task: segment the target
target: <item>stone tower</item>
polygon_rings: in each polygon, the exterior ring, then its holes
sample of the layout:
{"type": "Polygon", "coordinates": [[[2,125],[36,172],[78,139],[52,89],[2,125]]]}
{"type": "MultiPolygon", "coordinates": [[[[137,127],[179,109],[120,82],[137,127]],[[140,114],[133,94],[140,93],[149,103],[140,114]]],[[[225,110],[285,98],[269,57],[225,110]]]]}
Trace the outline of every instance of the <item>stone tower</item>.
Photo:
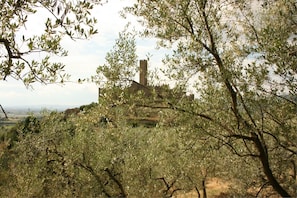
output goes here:
{"type": "Polygon", "coordinates": [[[139,79],[139,83],[142,85],[147,86],[147,60],[140,60],[140,69],[139,73],[140,71],[139,79]]]}

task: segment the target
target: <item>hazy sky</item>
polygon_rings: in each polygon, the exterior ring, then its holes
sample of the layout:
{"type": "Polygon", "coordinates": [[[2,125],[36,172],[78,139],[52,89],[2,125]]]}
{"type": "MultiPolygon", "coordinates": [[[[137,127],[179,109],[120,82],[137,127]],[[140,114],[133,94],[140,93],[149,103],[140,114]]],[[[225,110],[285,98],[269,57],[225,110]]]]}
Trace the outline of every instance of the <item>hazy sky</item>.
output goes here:
{"type": "MultiPolygon", "coordinates": [[[[72,76],[71,81],[77,81],[78,78],[85,78],[89,77],[95,73],[97,67],[105,63],[105,56],[112,48],[119,33],[123,30],[125,25],[130,21],[132,25],[140,28],[135,18],[131,17],[124,19],[120,17],[119,12],[125,5],[129,5],[131,1],[123,0],[108,0],[110,1],[102,6],[97,6],[93,12],[98,20],[97,27],[100,33],[87,40],[75,42],[69,39],[63,39],[63,47],[69,52],[67,57],[63,57],[58,60],[66,65],[66,71],[72,76]]],[[[47,85],[33,84],[33,89],[27,89],[22,82],[10,78],[6,81],[0,81],[0,104],[4,107],[39,105],[37,106],[58,105],[78,106],[93,102],[97,102],[98,92],[98,87],[92,83],[85,83],[81,84],[73,83],[67,83],[63,85],[47,85]]],[[[150,59],[149,66],[159,67],[165,54],[165,50],[156,50],[156,45],[154,39],[143,39],[137,38],[137,54],[139,59],[145,59],[147,54],[152,55],[150,59]]],[[[33,17],[28,25],[32,29],[38,31],[40,27],[44,26],[43,22],[37,16],[33,17]]]]}

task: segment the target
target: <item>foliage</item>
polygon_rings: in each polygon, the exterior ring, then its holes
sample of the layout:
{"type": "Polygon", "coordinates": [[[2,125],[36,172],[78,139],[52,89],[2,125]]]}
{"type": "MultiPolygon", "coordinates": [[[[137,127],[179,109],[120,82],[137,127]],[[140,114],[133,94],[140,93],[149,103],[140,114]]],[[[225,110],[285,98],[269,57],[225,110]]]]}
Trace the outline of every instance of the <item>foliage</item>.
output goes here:
{"type": "Polygon", "coordinates": [[[83,105],[79,107],[80,111],[88,111],[97,106],[98,104],[94,102],[91,103],[87,105],[83,105]]]}
{"type": "Polygon", "coordinates": [[[94,76],[91,79],[101,86],[109,87],[120,86],[126,86],[128,82],[132,80],[137,70],[137,61],[136,48],[135,35],[128,31],[128,24],[123,31],[119,33],[119,38],[116,40],[112,50],[108,52],[105,58],[107,63],[103,65],[98,67],[96,72],[98,74],[94,76]]]}
{"type": "Polygon", "coordinates": [[[0,44],[1,48],[0,61],[0,80],[5,80],[9,76],[23,81],[25,85],[35,82],[49,83],[58,81],[63,82],[68,77],[64,72],[64,65],[61,63],[57,63],[50,61],[50,56],[55,55],[62,56],[66,56],[67,52],[62,48],[61,43],[62,38],[66,35],[73,39],[87,38],[92,35],[98,33],[94,26],[96,20],[90,13],[94,6],[100,3],[100,0],[82,1],[71,1],[49,0],[50,1],[27,0],[23,1],[19,0],[0,1],[1,12],[0,17],[0,24],[1,28],[0,33],[0,44]],[[44,12],[44,29],[40,34],[33,32],[26,33],[27,28],[32,29],[32,27],[27,27],[28,23],[37,13],[44,12]],[[38,60],[32,55],[37,53],[41,54],[42,60],[38,60]]]}
{"type": "MultiPolygon", "coordinates": [[[[240,174],[238,180],[249,185],[251,189],[253,182],[261,189],[253,194],[262,193],[262,189],[270,185],[281,196],[287,197],[291,195],[296,196],[296,173],[295,169],[297,145],[295,143],[296,101],[291,99],[296,97],[296,53],[296,1],[234,1],[192,0],[152,1],[141,0],[132,7],[126,8],[127,11],[139,17],[146,28],[143,33],[144,36],[152,36],[159,39],[159,45],[163,47],[175,46],[172,56],[167,56],[164,61],[168,68],[168,76],[184,85],[191,79],[196,82],[196,89],[200,97],[198,106],[193,107],[191,103],[185,103],[185,105],[168,105],[179,111],[192,114],[195,118],[197,125],[205,130],[209,136],[213,137],[232,153],[252,165],[250,169],[255,171],[247,180],[242,179],[240,174]],[[261,178],[256,174],[255,166],[261,167],[261,178]],[[291,177],[290,171],[294,172],[291,177]]],[[[234,167],[242,169],[239,164],[234,167]]],[[[237,177],[234,173],[233,178],[237,177]]]]}
{"type": "MultiPolygon", "coordinates": [[[[1,170],[1,174],[10,176],[1,177],[0,188],[3,196],[26,197],[36,196],[41,197],[78,197],[87,196],[96,197],[100,196],[107,197],[132,196],[142,197],[153,196],[158,197],[174,195],[180,191],[187,191],[194,188],[201,189],[201,176],[206,177],[205,173],[212,174],[210,170],[216,168],[217,164],[208,162],[221,161],[219,154],[205,146],[204,141],[205,135],[194,133],[181,124],[174,128],[166,126],[162,127],[148,128],[140,127],[134,128],[126,124],[122,117],[125,110],[118,107],[118,111],[112,113],[116,119],[104,126],[99,119],[103,116],[109,116],[110,111],[99,105],[86,112],[65,119],[63,114],[54,112],[42,118],[38,123],[40,133],[35,133],[35,128],[27,127],[27,133],[18,136],[18,141],[1,158],[1,163],[7,163],[1,170]]],[[[18,129],[22,130],[23,126],[19,124],[18,129]]],[[[212,141],[208,139],[210,146],[212,141]]]]}
{"type": "Polygon", "coordinates": [[[123,32],[113,50],[107,55],[107,64],[98,68],[98,74],[102,74],[111,79],[97,105],[91,105],[83,110],[69,116],[64,113],[52,113],[39,120],[29,117],[24,123],[17,126],[18,136],[16,143],[9,149],[5,150],[0,159],[1,165],[0,190],[4,196],[31,197],[169,197],[195,189],[198,194],[207,190],[205,185],[209,178],[218,177],[230,182],[231,187],[230,196],[266,196],[278,194],[283,197],[296,196],[296,120],[296,92],[295,88],[296,44],[295,40],[296,18],[291,16],[296,10],[296,1],[248,1],[178,0],[150,1],[142,0],[126,10],[140,17],[147,28],[143,34],[160,38],[160,45],[166,47],[175,46],[172,56],[167,56],[164,61],[168,69],[168,76],[182,84],[173,90],[165,86],[159,89],[150,87],[148,92],[126,92],[130,87],[123,88],[122,80],[129,79],[134,65],[127,62],[135,63],[135,48],[134,37],[123,32]],[[156,115],[157,123],[156,127],[132,126],[129,119],[134,116],[150,118],[151,114],[156,115]],[[190,78],[197,83],[198,100],[193,100],[180,94],[190,78]]]}

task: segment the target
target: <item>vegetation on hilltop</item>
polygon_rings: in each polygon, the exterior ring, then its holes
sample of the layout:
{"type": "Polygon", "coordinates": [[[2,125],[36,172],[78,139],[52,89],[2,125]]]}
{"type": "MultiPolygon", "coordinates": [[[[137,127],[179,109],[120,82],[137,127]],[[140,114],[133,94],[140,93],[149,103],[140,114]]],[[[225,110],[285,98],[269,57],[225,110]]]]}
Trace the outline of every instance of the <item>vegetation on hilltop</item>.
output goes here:
{"type": "MultiPolygon", "coordinates": [[[[198,127],[197,132],[204,130],[212,137],[216,138],[218,143],[229,149],[231,153],[250,164],[258,165],[260,172],[256,171],[249,176],[261,190],[269,186],[282,197],[296,196],[296,154],[297,149],[295,132],[296,128],[296,102],[282,96],[286,93],[292,97],[296,97],[296,29],[297,25],[296,16],[297,6],[295,1],[282,1],[256,0],[240,1],[227,0],[222,1],[204,0],[177,0],[153,1],[141,0],[133,6],[125,9],[130,13],[138,16],[145,28],[143,35],[158,38],[160,46],[169,48],[174,45],[173,54],[166,57],[164,62],[168,67],[168,76],[186,86],[190,79],[196,83],[196,89],[200,96],[199,104],[194,106],[191,102],[180,107],[171,106],[191,115],[198,127]]],[[[244,176],[240,175],[238,179],[243,180],[244,176]]],[[[251,181],[248,177],[246,181],[251,181]]]]}
{"type": "Polygon", "coordinates": [[[123,119],[126,108],[116,108],[111,112],[99,104],[86,113],[82,113],[75,116],[69,116],[66,120],[63,113],[51,113],[36,123],[35,119],[28,118],[27,122],[14,127],[19,132],[12,148],[7,148],[1,158],[1,175],[0,190],[3,196],[12,194],[16,197],[40,196],[53,197],[69,197],[73,196],[80,197],[88,196],[93,197],[104,196],[109,197],[138,196],[145,197],[149,196],[166,197],[194,189],[203,190],[202,181],[211,176],[221,176],[218,174],[214,174],[213,170],[219,168],[223,162],[219,152],[210,148],[216,146],[216,142],[206,138],[202,131],[198,134],[188,130],[182,123],[185,120],[175,120],[175,127],[162,126],[167,116],[161,118],[158,127],[148,128],[142,126],[136,127],[129,124],[123,119]],[[101,121],[102,116],[113,117],[112,123],[101,121]],[[205,146],[206,142],[210,144],[205,146]]]}
{"type": "Polygon", "coordinates": [[[135,38],[129,34],[122,33],[113,50],[107,56],[107,63],[97,70],[97,76],[103,75],[110,80],[105,86],[104,96],[88,110],[67,116],[63,113],[52,112],[40,120],[30,118],[13,129],[18,132],[16,139],[9,138],[4,140],[1,150],[0,190],[3,196],[26,197],[169,197],[195,191],[198,197],[208,195],[207,183],[210,179],[219,178],[231,184],[228,192],[224,192],[226,196],[251,197],[267,197],[271,196],[292,197],[297,196],[297,174],[296,99],[296,14],[297,8],[296,1],[290,0],[244,0],[170,0],[157,1],[139,0],[135,5],[125,10],[139,17],[146,28],[142,35],[155,37],[159,39],[161,47],[177,47],[164,60],[168,76],[178,82],[177,90],[187,87],[189,80],[197,82],[196,90],[200,99],[190,100],[186,97],[178,98],[169,94],[165,97],[153,90],[150,96],[141,91],[127,94],[124,90],[132,79],[126,78],[120,74],[134,72],[134,65],[124,63],[135,63],[135,38]],[[157,113],[157,123],[154,128],[131,124],[129,118],[139,112],[144,114],[157,113]],[[161,102],[163,106],[155,106],[156,102],[161,102]],[[14,140],[10,147],[5,146],[14,140]]]}

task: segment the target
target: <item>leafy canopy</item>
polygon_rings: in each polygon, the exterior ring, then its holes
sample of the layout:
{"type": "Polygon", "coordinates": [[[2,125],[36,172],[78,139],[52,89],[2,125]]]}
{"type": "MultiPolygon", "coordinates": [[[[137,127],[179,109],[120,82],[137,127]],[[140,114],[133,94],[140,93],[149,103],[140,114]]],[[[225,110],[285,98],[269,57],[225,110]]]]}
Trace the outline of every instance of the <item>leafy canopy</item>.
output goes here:
{"type": "Polygon", "coordinates": [[[5,80],[10,77],[23,81],[26,86],[33,82],[50,83],[58,81],[63,82],[68,77],[64,72],[64,65],[61,63],[50,62],[50,55],[67,56],[67,51],[62,48],[61,41],[65,35],[74,40],[78,39],[87,38],[98,32],[94,27],[97,20],[90,14],[95,5],[100,4],[101,0],[70,1],[52,0],[47,1],[35,0],[9,0],[0,2],[1,11],[0,18],[0,80],[5,80]],[[28,22],[35,17],[37,13],[43,13],[44,19],[44,26],[40,27],[27,27],[28,22]],[[42,28],[42,33],[31,33],[36,28],[42,28]],[[34,53],[42,56],[41,60],[33,56],[34,53]]]}
{"type": "MultiPolygon", "coordinates": [[[[196,90],[200,95],[199,100],[189,100],[185,97],[160,97],[161,93],[152,98],[132,93],[132,99],[122,94],[117,95],[120,101],[115,105],[111,105],[115,97],[100,100],[100,104],[89,111],[67,116],[55,112],[39,121],[28,119],[28,123],[37,123],[36,128],[26,123],[20,130],[27,128],[11,151],[12,155],[1,159],[7,170],[2,180],[9,183],[0,187],[7,194],[13,194],[21,196],[92,196],[121,197],[129,196],[148,197],[169,197],[177,194],[177,191],[187,191],[205,189],[205,180],[209,177],[220,177],[231,182],[232,196],[259,196],[264,197],[277,194],[283,197],[296,196],[297,188],[296,183],[297,143],[296,128],[296,42],[296,2],[288,0],[261,1],[221,0],[165,0],[161,1],[140,0],[133,7],[126,9],[142,19],[146,29],[143,34],[159,38],[161,46],[170,47],[174,44],[173,54],[164,59],[170,77],[185,84],[190,77],[197,83],[196,90]],[[131,126],[127,119],[133,116],[143,119],[158,115],[157,127],[149,128],[131,126]],[[142,107],[143,111],[138,111],[142,107]]],[[[111,79],[111,87],[115,89],[122,79],[121,74],[129,68],[122,62],[134,50],[133,45],[129,45],[132,50],[125,56],[125,36],[119,40],[107,57],[107,64],[98,70],[107,78],[111,79]]]]}
{"type": "MultiPolygon", "coordinates": [[[[192,103],[187,103],[183,106],[175,109],[192,114],[198,126],[206,130],[208,134],[216,139],[230,149],[231,153],[241,157],[246,157],[252,163],[259,163],[264,176],[264,181],[259,179],[258,187],[262,190],[268,183],[279,194],[284,197],[296,196],[296,185],[294,181],[296,174],[291,179],[289,171],[296,168],[296,153],[297,149],[295,132],[296,112],[296,63],[296,29],[297,25],[296,16],[297,7],[296,1],[290,0],[286,1],[278,0],[274,1],[264,0],[259,1],[253,0],[244,1],[224,0],[167,0],[161,1],[139,0],[135,5],[125,9],[129,12],[139,17],[145,27],[144,36],[152,36],[159,39],[159,45],[165,47],[173,47],[173,55],[167,56],[164,61],[168,69],[168,74],[171,78],[186,84],[191,78],[196,84],[196,90],[200,97],[199,104],[194,109],[192,103]],[[282,168],[278,165],[282,158],[282,168]]],[[[258,178],[255,174],[252,179],[258,178]]]]}
{"type": "Polygon", "coordinates": [[[123,31],[119,33],[118,37],[116,40],[112,50],[105,55],[106,63],[98,67],[96,71],[96,75],[91,78],[98,84],[106,87],[123,86],[129,84],[129,81],[133,80],[134,77],[137,70],[137,63],[136,46],[135,35],[129,31],[129,23],[123,31]]]}

